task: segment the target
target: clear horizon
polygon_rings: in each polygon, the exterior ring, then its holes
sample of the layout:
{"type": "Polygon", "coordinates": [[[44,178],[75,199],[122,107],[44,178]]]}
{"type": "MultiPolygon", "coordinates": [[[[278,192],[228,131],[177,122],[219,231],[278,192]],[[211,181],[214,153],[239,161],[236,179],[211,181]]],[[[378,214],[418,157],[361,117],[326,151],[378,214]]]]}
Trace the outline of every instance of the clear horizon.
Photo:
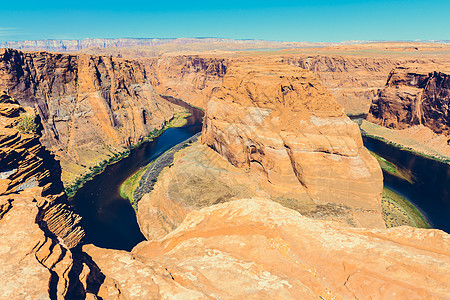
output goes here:
{"type": "Polygon", "coordinates": [[[0,23],[0,42],[13,41],[61,39],[74,40],[104,38],[177,38],[212,37],[235,39],[256,39],[272,41],[307,42],[339,42],[356,40],[367,41],[383,41],[450,40],[450,19],[447,14],[450,10],[450,1],[428,1],[382,0],[354,1],[350,0],[286,1],[231,1],[216,4],[208,1],[172,1],[169,7],[160,2],[131,0],[123,7],[123,2],[78,0],[75,4],[51,0],[44,3],[27,0],[23,0],[20,7],[11,2],[2,3],[2,19],[0,23]]]}

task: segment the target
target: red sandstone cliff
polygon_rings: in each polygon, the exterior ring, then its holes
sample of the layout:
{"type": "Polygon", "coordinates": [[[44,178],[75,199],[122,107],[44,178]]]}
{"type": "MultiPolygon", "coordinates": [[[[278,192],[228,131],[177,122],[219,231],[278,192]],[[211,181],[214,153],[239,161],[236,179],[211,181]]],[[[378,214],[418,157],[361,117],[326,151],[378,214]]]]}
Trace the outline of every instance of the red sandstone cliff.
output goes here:
{"type": "Polygon", "coordinates": [[[225,58],[203,57],[196,55],[181,55],[179,56],[165,56],[155,59],[149,60],[147,64],[148,77],[151,77],[151,82],[156,91],[161,94],[181,98],[191,104],[205,109],[208,102],[212,96],[221,86],[223,77],[226,73],[230,60],[225,58]]]}
{"type": "Polygon", "coordinates": [[[423,67],[403,67],[392,70],[385,86],[374,100],[370,108],[370,112],[367,119],[372,122],[391,128],[398,129],[403,129],[415,125],[423,125],[428,127],[438,134],[450,135],[450,76],[448,71],[439,71],[432,67],[421,66],[423,67]]]}
{"type": "Polygon", "coordinates": [[[43,144],[60,158],[64,171],[63,182],[70,182],[77,176],[103,160],[131,145],[140,142],[155,129],[159,129],[170,119],[178,108],[158,96],[151,85],[144,66],[138,62],[98,56],[82,55],[56,54],[41,52],[22,52],[8,49],[0,51],[0,89],[6,90],[23,105],[36,108],[42,121],[44,129],[42,140],[43,144]]]}

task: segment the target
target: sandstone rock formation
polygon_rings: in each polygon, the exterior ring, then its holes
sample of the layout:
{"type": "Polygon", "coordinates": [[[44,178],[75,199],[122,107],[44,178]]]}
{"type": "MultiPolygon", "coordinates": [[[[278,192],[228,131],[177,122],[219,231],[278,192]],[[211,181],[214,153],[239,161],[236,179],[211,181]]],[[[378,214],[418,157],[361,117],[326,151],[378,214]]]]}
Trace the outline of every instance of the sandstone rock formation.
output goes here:
{"type": "Polygon", "coordinates": [[[385,79],[391,70],[395,67],[413,61],[412,59],[406,60],[401,60],[393,58],[379,58],[336,55],[298,55],[283,58],[283,61],[300,67],[312,71],[316,76],[335,96],[339,104],[345,108],[346,113],[356,114],[361,113],[367,113],[371,103],[385,83],[385,79]]]}
{"type": "Polygon", "coordinates": [[[0,195],[10,195],[34,188],[41,190],[36,196],[35,202],[40,211],[39,219],[48,230],[62,239],[69,248],[73,248],[79,244],[84,236],[84,232],[80,225],[80,217],[74,214],[68,206],[60,178],[61,170],[59,165],[51,154],[43,148],[39,141],[39,122],[36,118],[34,109],[25,109],[19,105],[17,101],[8,95],[3,93],[0,98],[0,195]],[[25,121],[30,123],[24,125],[25,121]]]}
{"type": "Polygon", "coordinates": [[[416,125],[423,125],[428,127],[438,134],[443,134],[450,135],[450,72],[444,70],[440,71],[432,67],[420,66],[422,67],[400,67],[392,70],[388,78],[386,85],[380,92],[377,99],[374,100],[371,106],[368,120],[374,123],[391,128],[398,129],[404,129],[416,125]]]}
{"type": "MultiPolygon", "coordinates": [[[[142,242],[129,253],[87,246],[83,248],[97,263],[106,276],[114,282],[124,298],[194,298],[199,299],[214,298],[227,299],[260,298],[305,299],[361,299],[372,298],[387,299],[391,298],[404,299],[445,299],[450,292],[449,278],[450,270],[449,235],[439,230],[428,230],[403,227],[388,230],[358,229],[343,227],[332,222],[312,220],[267,199],[253,198],[219,204],[190,213],[179,227],[161,240],[142,242]]],[[[107,298],[118,297],[105,289],[101,296],[107,298]]]]}
{"type": "Polygon", "coordinates": [[[60,167],[48,151],[43,148],[39,141],[40,124],[33,109],[20,106],[17,101],[2,92],[0,96],[0,237],[0,276],[2,283],[0,294],[1,299],[31,298],[36,299],[61,299],[68,295],[77,295],[80,288],[79,280],[75,280],[78,273],[71,250],[81,244],[85,234],[80,222],[82,218],[74,213],[67,202],[60,176],[61,172],[60,167]],[[30,123],[24,124],[25,120],[30,123]]]}
{"type": "Polygon", "coordinates": [[[376,161],[363,146],[358,126],[348,119],[335,99],[311,73],[302,69],[278,63],[266,64],[251,61],[232,64],[224,78],[222,88],[208,104],[202,135],[202,142],[214,149],[236,167],[256,170],[264,174],[269,186],[275,189],[289,191],[283,195],[302,201],[313,201],[319,203],[331,203],[349,206],[355,210],[357,222],[366,226],[383,226],[380,215],[380,206],[382,183],[381,171],[376,161]],[[372,214],[372,218],[357,216],[365,213],[372,214]]]}
{"type": "Polygon", "coordinates": [[[42,143],[59,157],[63,166],[63,183],[69,183],[78,175],[87,171],[93,166],[133,144],[139,143],[155,129],[160,129],[180,108],[169,103],[158,96],[151,86],[144,66],[137,62],[98,56],[82,55],[54,54],[42,52],[27,53],[8,49],[0,51],[0,89],[6,90],[23,105],[36,108],[44,127],[42,143]]]}

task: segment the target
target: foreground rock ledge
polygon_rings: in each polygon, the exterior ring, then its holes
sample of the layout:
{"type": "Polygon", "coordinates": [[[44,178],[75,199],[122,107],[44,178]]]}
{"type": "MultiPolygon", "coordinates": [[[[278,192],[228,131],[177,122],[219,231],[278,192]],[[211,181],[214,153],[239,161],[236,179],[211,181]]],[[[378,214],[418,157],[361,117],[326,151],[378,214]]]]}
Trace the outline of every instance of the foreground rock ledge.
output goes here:
{"type": "MultiPolygon", "coordinates": [[[[365,299],[373,297],[381,299],[411,299],[419,297],[426,299],[444,299],[450,294],[450,239],[448,234],[438,230],[428,230],[403,227],[388,230],[347,228],[333,222],[312,220],[267,199],[257,198],[238,200],[212,206],[189,214],[177,229],[159,241],[140,243],[131,253],[102,249],[89,245],[82,248],[94,259],[105,275],[112,280],[125,298],[161,298],[170,297],[240,299],[250,297],[262,298],[279,297],[283,299],[315,299],[319,296],[325,299],[365,299]]],[[[114,296],[105,290],[105,295],[98,295],[106,298],[114,296]]]]}

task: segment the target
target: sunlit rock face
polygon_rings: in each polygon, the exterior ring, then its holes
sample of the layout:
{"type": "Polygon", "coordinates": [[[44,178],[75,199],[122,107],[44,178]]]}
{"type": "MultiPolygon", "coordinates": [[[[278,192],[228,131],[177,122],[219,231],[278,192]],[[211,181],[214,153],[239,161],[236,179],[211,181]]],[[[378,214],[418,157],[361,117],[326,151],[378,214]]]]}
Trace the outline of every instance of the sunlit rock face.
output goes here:
{"type": "MultiPolygon", "coordinates": [[[[131,253],[98,248],[88,245],[83,248],[95,261],[125,299],[140,298],[229,299],[260,298],[305,299],[358,299],[371,298],[388,299],[392,298],[407,299],[419,298],[428,299],[445,299],[449,292],[449,235],[441,231],[403,227],[386,230],[349,228],[333,222],[307,218],[270,200],[262,198],[252,198],[218,204],[189,213],[181,225],[162,239],[140,243],[131,253]]],[[[117,291],[109,291],[105,288],[98,293],[104,299],[117,297],[117,291]]]]}
{"type": "Polygon", "coordinates": [[[74,261],[71,250],[81,244],[85,235],[80,216],[73,212],[67,201],[60,178],[61,172],[60,166],[39,141],[41,125],[34,109],[22,107],[16,100],[4,93],[0,93],[0,237],[0,279],[3,283],[0,292],[0,299],[23,299],[28,297],[38,299],[62,299],[66,296],[84,296],[85,292],[78,277],[80,263],[74,261]]]}
{"type": "Polygon", "coordinates": [[[218,152],[236,167],[258,170],[264,174],[269,185],[290,191],[293,198],[312,200],[319,203],[330,203],[341,204],[352,208],[359,224],[365,226],[383,227],[380,211],[380,204],[382,185],[382,174],[377,162],[363,146],[358,126],[349,120],[330,92],[308,71],[296,67],[270,62],[243,61],[233,63],[224,78],[222,87],[208,104],[202,135],[202,142],[218,152]]]}

